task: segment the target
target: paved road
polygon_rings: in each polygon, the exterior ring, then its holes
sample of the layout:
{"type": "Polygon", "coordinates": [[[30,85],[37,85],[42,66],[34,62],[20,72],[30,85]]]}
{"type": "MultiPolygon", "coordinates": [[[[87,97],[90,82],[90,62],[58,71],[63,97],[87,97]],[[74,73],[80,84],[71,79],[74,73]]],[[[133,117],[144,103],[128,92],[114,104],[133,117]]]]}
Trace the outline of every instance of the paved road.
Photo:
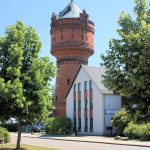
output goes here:
{"type": "MultiPolygon", "coordinates": [[[[69,141],[57,140],[49,139],[45,139],[38,137],[22,137],[21,143],[23,144],[27,144],[41,146],[50,148],[57,148],[61,150],[149,150],[149,148],[143,147],[130,146],[118,145],[107,144],[93,143],[83,142],[69,141]]],[[[16,135],[12,135],[12,143],[16,143],[17,136],[16,135]]]]}

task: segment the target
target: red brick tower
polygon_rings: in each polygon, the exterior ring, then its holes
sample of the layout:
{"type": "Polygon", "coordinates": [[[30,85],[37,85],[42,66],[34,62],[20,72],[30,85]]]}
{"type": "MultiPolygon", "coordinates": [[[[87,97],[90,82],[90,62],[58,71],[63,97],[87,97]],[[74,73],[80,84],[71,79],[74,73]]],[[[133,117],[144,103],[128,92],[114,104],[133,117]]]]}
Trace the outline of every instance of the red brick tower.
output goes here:
{"type": "Polygon", "coordinates": [[[80,66],[80,64],[88,64],[88,59],[94,52],[93,47],[94,49],[94,24],[93,22],[89,20],[89,16],[84,9],[82,12],[75,3],[71,0],[71,1],[62,12],[60,12],[58,16],[53,13],[51,20],[51,32],[50,30],[51,38],[51,54],[55,56],[57,60],[57,64],[58,68],[56,82],[55,97],[56,115],[60,117],[66,117],[66,108],[65,97],[71,85],[80,66]]]}

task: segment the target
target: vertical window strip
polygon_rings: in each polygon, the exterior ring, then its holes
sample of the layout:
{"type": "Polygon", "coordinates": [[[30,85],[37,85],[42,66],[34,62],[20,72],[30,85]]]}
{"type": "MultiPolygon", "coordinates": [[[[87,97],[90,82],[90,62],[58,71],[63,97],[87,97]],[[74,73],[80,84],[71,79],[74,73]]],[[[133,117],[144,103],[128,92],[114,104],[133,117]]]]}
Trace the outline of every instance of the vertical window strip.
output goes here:
{"type": "Polygon", "coordinates": [[[76,111],[76,99],[74,102],[74,111],[76,111]]]}
{"type": "Polygon", "coordinates": [[[81,83],[78,83],[78,92],[82,91],[81,90],[81,83]]]}
{"type": "Polygon", "coordinates": [[[87,90],[87,81],[84,81],[84,90],[87,90]]]}
{"type": "Polygon", "coordinates": [[[76,84],[74,84],[74,93],[76,93],[76,84]]]}

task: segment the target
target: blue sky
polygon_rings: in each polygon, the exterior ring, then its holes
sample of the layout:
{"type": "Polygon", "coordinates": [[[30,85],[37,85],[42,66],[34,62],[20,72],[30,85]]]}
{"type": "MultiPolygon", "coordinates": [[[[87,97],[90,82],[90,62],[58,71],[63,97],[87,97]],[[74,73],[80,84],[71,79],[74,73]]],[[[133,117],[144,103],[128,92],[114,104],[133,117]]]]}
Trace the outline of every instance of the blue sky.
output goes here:
{"type": "MultiPolygon", "coordinates": [[[[49,34],[50,26],[50,22],[52,13],[55,12],[57,14],[64,9],[66,5],[71,1],[69,0],[0,0],[0,35],[1,37],[4,33],[5,29],[6,26],[14,24],[19,20],[23,21],[25,25],[30,25],[35,28],[39,36],[42,43],[41,55],[44,56],[49,56],[52,61],[56,61],[54,57],[50,55],[50,32],[49,34]]],[[[101,61],[99,56],[107,50],[108,48],[109,42],[108,44],[109,39],[118,37],[116,31],[118,28],[117,22],[119,17],[120,12],[123,11],[128,13],[133,14],[134,1],[132,0],[75,0],[75,2],[82,10],[85,9],[90,16],[90,20],[92,20],[95,24],[95,53],[89,60],[89,65],[95,66],[99,66],[99,64],[101,61]]]]}

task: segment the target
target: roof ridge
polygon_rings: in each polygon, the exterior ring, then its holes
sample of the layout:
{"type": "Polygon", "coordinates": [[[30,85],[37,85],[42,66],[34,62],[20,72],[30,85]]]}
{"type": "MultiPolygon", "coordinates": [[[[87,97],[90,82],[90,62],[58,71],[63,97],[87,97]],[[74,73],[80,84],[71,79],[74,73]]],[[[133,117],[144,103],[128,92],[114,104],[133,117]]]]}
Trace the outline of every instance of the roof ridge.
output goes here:
{"type": "Polygon", "coordinates": [[[105,66],[92,66],[80,64],[84,67],[85,65],[85,67],[98,68],[105,68],[105,66]]]}
{"type": "Polygon", "coordinates": [[[71,0],[71,2],[59,13],[58,17],[59,19],[64,18],[76,18],[80,17],[80,13],[82,13],[82,10],[75,4],[73,0],[71,0]]]}
{"type": "MultiPolygon", "coordinates": [[[[101,93],[103,93],[99,87],[97,83],[96,84],[94,80],[93,79],[93,78],[83,66],[82,64],[83,71],[84,70],[86,72],[90,79],[92,79],[93,83],[94,83],[101,93]]],[[[89,67],[91,66],[86,65],[89,67]]],[[[85,64],[84,66],[86,66],[85,64]]],[[[94,67],[93,66],[93,68],[94,68],[94,67]]],[[[95,66],[95,68],[96,68],[96,67],[95,66]]]]}
{"type": "Polygon", "coordinates": [[[85,65],[82,65],[82,67],[84,70],[92,80],[101,93],[106,93],[107,90],[107,93],[111,93],[113,92],[106,87],[104,85],[102,82],[102,77],[103,79],[102,75],[104,75],[106,68],[103,66],[98,67],[85,65]]]}

